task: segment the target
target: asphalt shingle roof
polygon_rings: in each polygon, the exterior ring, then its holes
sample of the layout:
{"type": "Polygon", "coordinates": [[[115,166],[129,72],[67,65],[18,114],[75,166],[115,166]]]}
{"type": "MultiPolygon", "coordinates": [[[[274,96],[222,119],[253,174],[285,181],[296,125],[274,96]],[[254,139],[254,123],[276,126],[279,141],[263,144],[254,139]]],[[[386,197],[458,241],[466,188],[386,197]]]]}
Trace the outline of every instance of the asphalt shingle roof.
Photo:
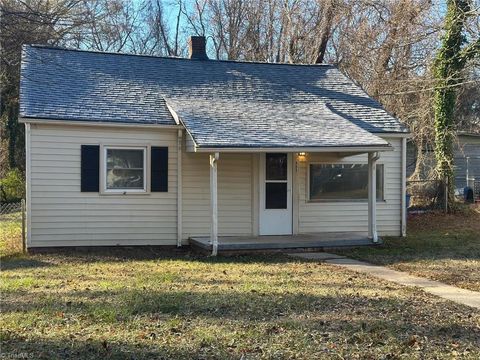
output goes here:
{"type": "Polygon", "coordinates": [[[22,117],[82,121],[135,123],[142,124],[176,124],[165,103],[175,111],[199,147],[310,147],[387,145],[385,141],[371,133],[406,133],[407,129],[336,68],[328,65],[295,65],[206,60],[207,61],[103,53],[61,49],[38,46],[24,47],[22,61],[20,113],[22,117]]]}

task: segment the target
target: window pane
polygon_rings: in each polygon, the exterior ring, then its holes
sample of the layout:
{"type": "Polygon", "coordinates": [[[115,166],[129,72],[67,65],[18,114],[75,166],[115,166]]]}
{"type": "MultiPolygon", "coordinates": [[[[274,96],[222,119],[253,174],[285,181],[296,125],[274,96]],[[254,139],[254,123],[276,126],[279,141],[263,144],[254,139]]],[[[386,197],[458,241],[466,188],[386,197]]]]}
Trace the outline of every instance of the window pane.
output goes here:
{"type": "Polygon", "coordinates": [[[266,209],[287,209],[287,183],[266,183],[265,202],[266,209]]]}
{"type": "Polygon", "coordinates": [[[287,180],[287,154],[267,153],[266,156],[266,180],[287,180]]]}
{"type": "Polygon", "coordinates": [[[107,189],[144,189],[144,171],[143,167],[144,161],[144,151],[135,149],[107,149],[107,163],[106,186],[107,189]]]}
{"type": "Polygon", "coordinates": [[[121,149],[107,149],[107,169],[120,168],[143,168],[143,150],[121,149]]]}
{"type": "MultiPolygon", "coordinates": [[[[310,164],[310,199],[314,200],[331,199],[339,199],[360,200],[368,199],[368,165],[364,164],[310,164]]],[[[383,200],[383,165],[377,165],[377,200],[383,200]]]]}

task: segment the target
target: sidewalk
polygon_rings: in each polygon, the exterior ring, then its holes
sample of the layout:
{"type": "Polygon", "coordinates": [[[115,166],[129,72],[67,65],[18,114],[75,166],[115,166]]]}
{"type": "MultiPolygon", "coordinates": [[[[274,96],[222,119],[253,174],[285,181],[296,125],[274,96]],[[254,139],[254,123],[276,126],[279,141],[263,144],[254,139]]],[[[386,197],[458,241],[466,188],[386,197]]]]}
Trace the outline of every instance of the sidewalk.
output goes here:
{"type": "Polygon", "coordinates": [[[321,261],[330,264],[340,266],[344,268],[374,276],[378,278],[394,282],[402,285],[418,287],[426,292],[457,303],[475,308],[480,310],[480,293],[474,291],[463,289],[436,281],[415,276],[402,272],[390,269],[385,267],[364,262],[328,253],[291,253],[290,256],[298,258],[321,261]]]}

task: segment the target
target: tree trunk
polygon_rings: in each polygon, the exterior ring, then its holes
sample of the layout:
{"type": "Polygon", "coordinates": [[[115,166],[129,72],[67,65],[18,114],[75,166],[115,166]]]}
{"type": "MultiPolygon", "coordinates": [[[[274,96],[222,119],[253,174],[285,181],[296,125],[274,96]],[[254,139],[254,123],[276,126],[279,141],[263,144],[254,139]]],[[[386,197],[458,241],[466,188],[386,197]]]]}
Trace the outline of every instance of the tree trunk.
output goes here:
{"type": "Polygon", "coordinates": [[[466,39],[463,34],[467,13],[470,9],[469,0],[448,0],[444,28],[446,33],[443,37],[441,46],[437,53],[434,65],[434,72],[436,80],[436,84],[434,96],[435,130],[435,152],[437,164],[436,169],[441,180],[448,182],[448,205],[449,209],[454,208],[454,164],[453,143],[455,127],[454,124],[454,111],[456,99],[456,87],[461,81],[461,72],[465,65],[466,59],[462,54],[462,46],[466,39]]]}
{"type": "Polygon", "coordinates": [[[335,0],[332,0],[326,4],[324,24],[321,35],[320,43],[317,57],[315,61],[315,64],[323,63],[327,47],[328,42],[330,38],[332,28],[332,24],[334,15],[336,9],[336,5],[335,0]]]}

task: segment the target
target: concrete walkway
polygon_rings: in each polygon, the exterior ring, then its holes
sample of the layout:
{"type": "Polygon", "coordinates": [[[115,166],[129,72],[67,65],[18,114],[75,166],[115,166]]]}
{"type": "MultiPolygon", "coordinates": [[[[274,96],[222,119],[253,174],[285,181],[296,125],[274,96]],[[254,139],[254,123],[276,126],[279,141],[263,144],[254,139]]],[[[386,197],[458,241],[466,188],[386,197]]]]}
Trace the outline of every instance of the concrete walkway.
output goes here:
{"type": "Polygon", "coordinates": [[[426,292],[457,303],[475,308],[480,310],[480,293],[445,284],[440,282],[415,276],[402,272],[390,269],[385,267],[347,258],[346,257],[328,253],[293,253],[288,255],[293,257],[319,261],[343,267],[347,269],[367,274],[382,279],[394,282],[402,285],[418,287],[426,292]]]}

